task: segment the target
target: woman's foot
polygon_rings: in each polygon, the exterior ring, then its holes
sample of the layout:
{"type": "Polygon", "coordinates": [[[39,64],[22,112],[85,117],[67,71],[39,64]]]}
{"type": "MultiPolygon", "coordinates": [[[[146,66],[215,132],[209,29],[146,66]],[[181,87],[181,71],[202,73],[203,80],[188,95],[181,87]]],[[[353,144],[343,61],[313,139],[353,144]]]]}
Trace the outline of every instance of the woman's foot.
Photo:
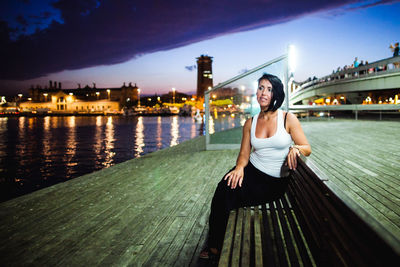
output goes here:
{"type": "Polygon", "coordinates": [[[218,257],[219,253],[217,249],[215,248],[209,248],[207,247],[203,249],[200,253],[199,257],[203,259],[209,259],[218,257]]]}

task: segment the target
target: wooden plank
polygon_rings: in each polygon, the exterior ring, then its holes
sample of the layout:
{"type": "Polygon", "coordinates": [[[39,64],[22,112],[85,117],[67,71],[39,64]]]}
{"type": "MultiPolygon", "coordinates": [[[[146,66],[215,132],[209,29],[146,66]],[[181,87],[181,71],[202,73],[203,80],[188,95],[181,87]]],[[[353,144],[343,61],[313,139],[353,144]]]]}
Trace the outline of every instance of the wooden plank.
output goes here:
{"type": "Polygon", "coordinates": [[[243,243],[241,257],[241,266],[250,266],[251,250],[250,246],[251,244],[251,237],[250,239],[251,233],[251,209],[252,208],[249,207],[245,208],[244,224],[243,229],[243,243]]]}
{"type": "Polygon", "coordinates": [[[295,239],[291,236],[291,231],[287,217],[287,213],[292,213],[290,212],[292,211],[283,209],[282,204],[280,200],[276,200],[275,203],[278,216],[282,232],[282,235],[284,239],[285,249],[288,261],[289,262],[291,266],[299,266],[299,260],[297,257],[295,246],[295,239]]]}
{"type": "Polygon", "coordinates": [[[298,252],[297,256],[299,257],[299,262],[301,262],[303,266],[315,266],[312,255],[301,232],[301,229],[299,224],[296,218],[296,215],[289,202],[287,194],[285,194],[285,195],[282,199],[282,203],[284,208],[287,212],[287,219],[288,217],[290,227],[294,237],[294,241],[296,245],[298,252]]]}
{"type": "Polygon", "coordinates": [[[273,243],[274,235],[274,234],[271,217],[271,211],[270,207],[271,203],[268,203],[261,206],[262,208],[263,238],[263,251],[264,251],[263,255],[264,263],[268,266],[273,266],[277,265],[279,261],[275,244],[273,243]]]}
{"type": "Polygon", "coordinates": [[[258,267],[262,267],[263,265],[263,256],[262,249],[261,230],[261,225],[259,207],[255,205],[254,214],[254,240],[255,246],[255,266],[258,267]]]}
{"type": "Polygon", "coordinates": [[[236,266],[240,266],[240,258],[241,252],[242,240],[243,236],[242,235],[244,216],[244,210],[243,208],[239,208],[237,212],[237,214],[235,232],[233,245],[232,256],[231,266],[236,267],[236,266]]]}
{"type": "Polygon", "coordinates": [[[223,246],[220,257],[218,266],[229,266],[234,236],[235,225],[236,223],[237,211],[233,209],[230,213],[226,229],[223,246]]]}

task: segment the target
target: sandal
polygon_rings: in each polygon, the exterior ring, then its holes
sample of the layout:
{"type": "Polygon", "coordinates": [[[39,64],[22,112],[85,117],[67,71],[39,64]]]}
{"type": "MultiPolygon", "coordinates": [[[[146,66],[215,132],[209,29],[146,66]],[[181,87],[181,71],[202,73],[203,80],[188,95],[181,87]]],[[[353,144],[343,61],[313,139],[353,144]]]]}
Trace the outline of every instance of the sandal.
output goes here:
{"type": "Polygon", "coordinates": [[[212,252],[211,252],[210,248],[206,247],[200,252],[199,257],[199,258],[204,259],[212,259],[210,260],[217,259],[219,256],[219,254],[215,254],[212,252]]]}
{"type": "Polygon", "coordinates": [[[206,247],[200,252],[199,257],[199,258],[204,259],[209,259],[210,257],[211,252],[208,247],[206,247]]]}

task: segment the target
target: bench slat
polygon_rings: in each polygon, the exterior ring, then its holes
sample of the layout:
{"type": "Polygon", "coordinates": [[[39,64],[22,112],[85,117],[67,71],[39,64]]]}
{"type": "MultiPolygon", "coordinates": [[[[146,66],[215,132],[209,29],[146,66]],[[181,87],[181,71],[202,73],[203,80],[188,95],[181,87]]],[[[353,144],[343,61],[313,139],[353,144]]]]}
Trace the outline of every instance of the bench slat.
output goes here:
{"type": "Polygon", "coordinates": [[[266,264],[266,266],[275,266],[275,262],[279,262],[277,256],[275,252],[276,248],[273,244],[272,240],[273,233],[272,224],[270,216],[270,211],[269,207],[267,208],[270,204],[264,204],[266,205],[262,205],[263,227],[263,236],[266,238],[263,238],[264,261],[266,264]]]}
{"type": "Polygon", "coordinates": [[[262,249],[261,230],[261,217],[259,211],[259,207],[257,206],[255,206],[254,213],[254,228],[255,256],[255,266],[257,267],[261,267],[263,266],[262,249]]]}
{"type": "Polygon", "coordinates": [[[251,245],[250,247],[251,241],[251,209],[252,208],[249,207],[245,208],[245,215],[243,231],[244,235],[243,237],[243,241],[241,259],[241,266],[250,266],[251,250],[251,245]]]}
{"type": "Polygon", "coordinates": [[[271,216],[273,226],[274,234],[274,242],[278,253],[279,259],[279,263],[276,263],[277,266],[289,266],[287,259],[285,248],[285,242],[283,238],[282,238],[279,219],[278,220],[277,214],[276,203],[274,202],[270,204],[271,216]]]}
{"type": "Polygon", "coordinates": [[[283,208],[288,211],[287,217],[288,217],[290,227],[292,232],[294,236],[294,242],[296,242],[297,247],[301,261],[305,267],[311,266],[315,266],[315,262],[313,260],[311,253],[306,247],[305,241],[302,236],[300,232],[300,226],[293,210],[291,206],[286,193],[285,195],[282,199],[283,208]]]}
{"type": "Polygon", "coordinates": [[[292,238],[291,233],[289,222],[286,216],[290,216],[291,211],[289,210],[284,210],[281,201],[277,200],[278,201],[275,201],[276,208],[278,215],[279,220],[283,235],[284,242],[285,244],[287,259],[291,264],[291,266],[298,267],[299,265],[299,261],[295,248],[295,240],[292,238]]]}
{"type": "Polygon", "coordinates": [[[244,215],[244,210],[243,208],[239,208],[237,212],[237,216],[236,223],[234,239],[233,243],[232,260],[231,266],[236,267],[240,266],[240,259],[242,240],[242,231],[244,215]]]}
{"type": "Polygon", "coordinates": [[[233,238],[234,234],[234,230],[236,222],[236,216],[237,214],[235,210],[232,210],[230,213],[227,225],[224,239],[224,243],[219,261],[219,266],[223,267],[224,266],[229,266],[230,262],[230,258],[232,247],[233,238]]]}

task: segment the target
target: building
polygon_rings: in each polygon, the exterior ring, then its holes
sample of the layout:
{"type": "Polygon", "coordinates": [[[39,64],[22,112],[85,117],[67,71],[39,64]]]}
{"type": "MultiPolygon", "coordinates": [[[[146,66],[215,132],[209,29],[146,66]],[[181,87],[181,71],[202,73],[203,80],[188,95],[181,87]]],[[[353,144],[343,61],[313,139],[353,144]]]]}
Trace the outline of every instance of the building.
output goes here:
{"type": "Polygon", "coordinates": [[[123,107],[135,105],[138,99],[138,87],[130,83],[127,87],[124,82],[124,85],[118,88],[96,88],[95,82],[91,88],[87,85],[82,89],[79,84],[77,89],[62,89],[61,83],[49,81],[49,86],[44,88],[39,86],[30,88],[28,101],[20,102],[19,108],[22,112],[37,111],[48,111],[60,113],[119,113],[123,107]]]}
{"type": "Polygon", "coordinates": [[[212,64],[212,57],[207,56],[205,55],[201,55],[201,56],[197,58],[197,68],[198,72],[197,87],[197,92],[196,94],[198,99],[200,98],[204,98],[204,92],[207,90],[211,89],[213,86],[212,64]]]}

